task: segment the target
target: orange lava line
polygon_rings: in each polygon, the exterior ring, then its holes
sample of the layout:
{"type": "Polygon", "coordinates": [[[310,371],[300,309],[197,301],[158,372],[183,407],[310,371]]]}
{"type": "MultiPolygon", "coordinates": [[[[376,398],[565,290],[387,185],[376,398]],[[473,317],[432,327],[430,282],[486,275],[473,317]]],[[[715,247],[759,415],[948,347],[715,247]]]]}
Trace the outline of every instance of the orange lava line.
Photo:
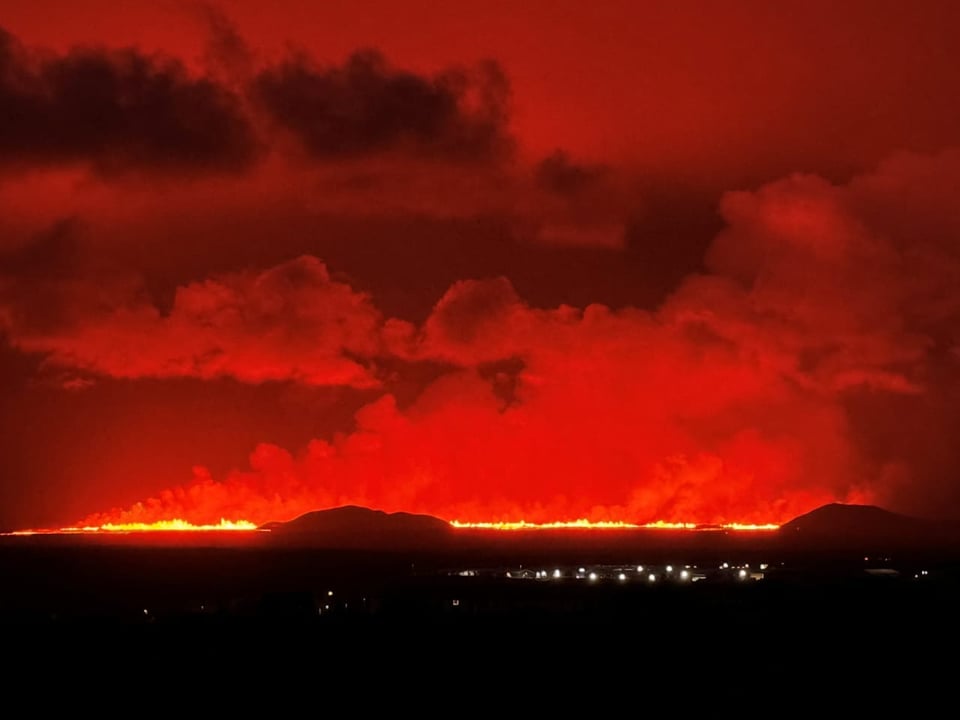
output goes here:
{"type": "MultiPolygon", "coordinates": [[[[583,518],[575,520],[538,523],[525,521],[465,522],[454,520],[449,522],[454,529],[471,529],[503,531],[576,529],[581,530],[628,530],[637,529],[711,531],[723,530],[738,531],[776,531],[780,525],[773,523],[756,524],[752,523],[703,524],[684,522],[657,521],[641,524],[618,521],[592,521],[583,518]]],[[[250,521],[221,519],[217,524],[194,524],[178,518],[150,523],[109,523],[93,526],[74,526],[55,529],[34,529],[0,533],[6,536],[20,536],[66,534],[112,534],[162,532],[244,532],[259,531],[258,526],[250,521]]]]}
{"type": "Polygon", "coordinates": [[[699,524],[699,523],[658,521],[641,524],[630,523],[622,521],[591,521],[584,518],[570,521],[557,521],[542,523],[523,521],[475,522],[450,521],[451,526],[458,529],[475,529],[505,531],[528,530],[575,529],[600,530],[637,529],[710,531],[720,530],[745,531],[773,531],[779,529],[780,525],[773,523],[756,524],[750,523],[699,524]]]}
{"type": "Polygon", "coordinates": [[[107,523],[95,526],[75,526],[52,529],[36,529],[15,531],[1,534],[8,536],[23,536],[61,534],[128,533],[167,532],[219,532],[223,531],[238,532],[248,532],[258,530],[258,526],[251,522],[244,520],[233,521],[222,519],[217,524],[194,524],[178,518],[150,523],[107,523]]]}

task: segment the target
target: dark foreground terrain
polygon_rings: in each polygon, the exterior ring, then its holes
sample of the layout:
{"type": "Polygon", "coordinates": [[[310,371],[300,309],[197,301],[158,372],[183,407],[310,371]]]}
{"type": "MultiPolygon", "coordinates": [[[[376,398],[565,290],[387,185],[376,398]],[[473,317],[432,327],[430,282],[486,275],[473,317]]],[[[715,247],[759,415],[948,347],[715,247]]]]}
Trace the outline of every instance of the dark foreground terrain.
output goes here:
{"type": "MultiPolygon", "coordinates": [[[[453,691],[537,707],[594,702],[610,712],[624,703],[681,709],[696,704],[828,702],[928,702],[953,690],[960,625],[960,559],[947,552],[868,556],[848,551],[797,551],[764,545],[631,548],[618,554],[576,547],[468,550],[456,552],[328,550],[246,541],[205,547],[63,538],[42,540],[11,538],[0,544],[0,629],[7,672],[35,678],[94,669],[102,679],[119,673],[158,683],[223,675],[258,682],[305,673],[331,692],[401,683],[405,698],[434,702],[453,691]]],[[[358,696],[366,702],[384,698],[376,693],[358,696]]]]}

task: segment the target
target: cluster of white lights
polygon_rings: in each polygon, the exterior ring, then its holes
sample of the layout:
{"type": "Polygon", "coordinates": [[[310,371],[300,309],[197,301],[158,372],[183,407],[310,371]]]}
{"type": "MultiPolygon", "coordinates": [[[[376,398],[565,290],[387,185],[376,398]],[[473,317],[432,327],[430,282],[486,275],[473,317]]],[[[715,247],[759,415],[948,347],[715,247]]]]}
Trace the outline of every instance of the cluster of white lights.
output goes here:
{"type": "MultiPolygon", "coordinates": [[[[632,566],[627,568],[614,568],[603,566],[592,569],[580,567],[566,571],[560,568],[531,570],[507,571],[507,577],[516,578],[534,578],[538,580],[561,580],[565,577],[578,580],[586,580],[593,584],[608,579],[615,579],[621,583],[627,583],[634,579],[639,580],[644,579],[651,584],[660,580],[687,583],[694,583],[706,579],[707,575],[697,569],[697,565],[678,565],[666,564],[659,570],[641,565],[632,566]],[[632,575],[635,567],[636,575],[632,575]]],[[[724,562],[715,567],[728,572],[741,580],[763,578],[763,571],[769,567],[767,563],[760,563],[760,573],[752,573],[750,564],[734,564],[724,562]]],[[[477,576],[478,570],[461,570],[457,574],[463,576],[477,576]]],[[[919,571],[917,577],[927,575],[927,571],[919,571]]]]}

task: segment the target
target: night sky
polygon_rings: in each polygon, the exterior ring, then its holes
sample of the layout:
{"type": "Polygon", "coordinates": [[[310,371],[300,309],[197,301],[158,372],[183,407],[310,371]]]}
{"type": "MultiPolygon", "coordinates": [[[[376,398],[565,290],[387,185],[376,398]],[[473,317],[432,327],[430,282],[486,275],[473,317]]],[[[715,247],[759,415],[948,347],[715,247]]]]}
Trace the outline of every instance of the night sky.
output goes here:
{"type": "Polygon", "coordinates": [[[522,2],[258,2],[0,0],[0,529],[179,518],[194,522],[286,520],[303,512],[350,503],[463,520],[781,522],[826,502],[865,502],[916,515],[960,519],[960,50],[960,4],[950,1],[522,2]]]}

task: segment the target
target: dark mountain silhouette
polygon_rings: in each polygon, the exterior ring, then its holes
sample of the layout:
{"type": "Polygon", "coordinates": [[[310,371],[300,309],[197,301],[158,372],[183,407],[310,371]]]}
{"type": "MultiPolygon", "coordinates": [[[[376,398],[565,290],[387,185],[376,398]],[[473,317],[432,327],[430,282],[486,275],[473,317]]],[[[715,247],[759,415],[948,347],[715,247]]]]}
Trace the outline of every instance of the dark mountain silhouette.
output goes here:
{"type": "Polygon", "coordinates": [[[428,515],[401,512],[390,513],[357,506],[345,506],[306,513],[290,521],[265,523],[260,529],[270,530],[271,541],[303,546],[381,550],[408,549],[443,550],[494,550],[502,554],[580,549],[596,557],[599,553],[619,550],[642,549],[648,552],[658,548],[765,547],[771,542],[793,550],[862,550],[866,551],[933,548],[939,546],[960,544],[960,536],[952,528],[867,505],[829,504],[816,509],[784,524],[774,536],[745,534],[649,531],[643,530],[606,531],[599,533],[557,530],[515,534],[484,531],[456,531],[444,520],[428,515]]]}
{"type": "Polygon", "coordinates": [[[374,548],[382,549],[438,546],[449,540],[453,531],[448,523],[433,516],[400,512],[390,513],[357,506],[343,506],[336,508],[309,512],[287,522],[270,522],[260,527],[271,531],[271,536],[312,545],[331,547],[374,548]]]}
{"type": "Polygon", "coordinates": [[[889,511],[876,506],[833,503],[823,506],[792,520],[781,526],[779,533],[782,539],[793,544],[841,547],[862,546],[910,547],[936,544],[943,539],[943,529],[934,523],[889,511]]]}

